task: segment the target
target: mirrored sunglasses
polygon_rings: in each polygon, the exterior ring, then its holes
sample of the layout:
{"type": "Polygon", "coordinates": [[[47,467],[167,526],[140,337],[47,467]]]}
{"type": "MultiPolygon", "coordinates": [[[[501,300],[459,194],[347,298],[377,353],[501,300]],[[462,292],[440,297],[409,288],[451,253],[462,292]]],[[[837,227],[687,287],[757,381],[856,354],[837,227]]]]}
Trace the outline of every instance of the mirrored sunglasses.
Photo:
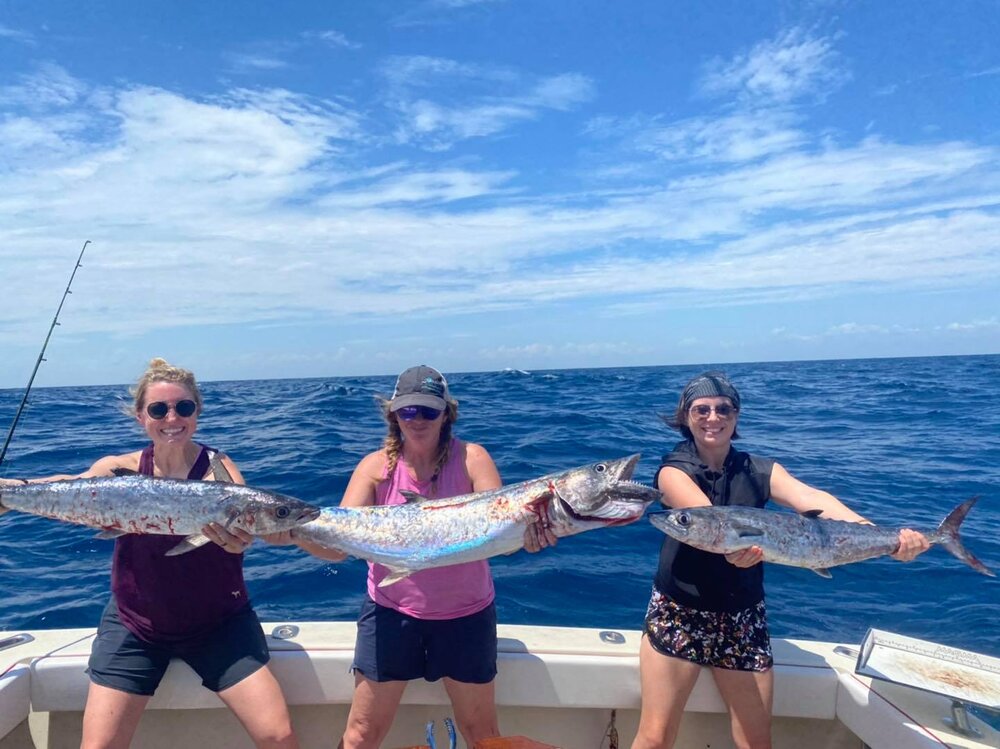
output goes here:
{"type": "Polygon", "coordinates": [[[191,416],[197,411],[197,405],[194,400],[187,399],[178,401],[172,405],[162,401],[152,402],[147,405],[146,412],[149,417],[155,420],[160,420],[164,419],[172,408],[178,417],[186,418],[191,416]]]}
{"type": "Polygon", "coordinates": [[[405,406],[400,408],[395,411],[396,415],[403,421],[411,421],[415,419],[419,416],[424,419],[430,421],[436,420],[441,414],[442,410],[420,405],[414,406],[405,406]]]}
{"type": "Polygon", "coordinates": [[[720,419],[728,419],[738,411],[734,406],[722,404],[724,405],[713,406],[701,404],[690,407],[690,413],[699,418],[708,418],[713,411],[715,412],[720,419]]]}

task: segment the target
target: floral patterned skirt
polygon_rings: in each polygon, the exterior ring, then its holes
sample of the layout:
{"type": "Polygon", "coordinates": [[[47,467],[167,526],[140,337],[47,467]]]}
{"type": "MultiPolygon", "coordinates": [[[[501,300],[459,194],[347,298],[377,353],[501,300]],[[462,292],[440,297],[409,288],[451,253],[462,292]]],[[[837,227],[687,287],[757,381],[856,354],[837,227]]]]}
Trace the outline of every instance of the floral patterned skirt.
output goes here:
{"type": "Polygon", "coordinates": [[[653,648],[664,655],[681,658],[703,665],[739,671],[767,671],[773,664],[764,601],[738,612],[705,611],[681,605],[662,593],[654,585],[645,620],[645,632],[653,648]]]}

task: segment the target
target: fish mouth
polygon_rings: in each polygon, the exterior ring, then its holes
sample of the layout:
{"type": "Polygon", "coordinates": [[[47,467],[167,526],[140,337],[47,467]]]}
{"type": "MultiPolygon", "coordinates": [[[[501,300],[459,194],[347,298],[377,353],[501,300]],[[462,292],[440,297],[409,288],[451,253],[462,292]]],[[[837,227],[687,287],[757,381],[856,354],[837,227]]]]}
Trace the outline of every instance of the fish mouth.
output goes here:
{"type": "Polygon", "coordinates": [[[614,497],[605,500],[595,509],[586,513],[576,511],[571,504],[556,493],[554,497],[567,517],[578,522],[598,522],[609,526],[629,524],[640,518],[651,503],[660,497],[660,492],[637,482],[624,481],[618,483],[613,489],[614,497]]]}
{"type": "Polygon", "coordinates": [[[617,480],[621,483],[634,483],[630,481],[642,454],[634,454],[614,461],[609,461],[608,465],[617,469],[617,480]]]}
{"type": "Polygon", "coordinates": [[[297,524],[303,524],[316,519],[320,516],[321,512],[320,508],[316,507],[310,507],[299,512],[296,518],[297,524]]]}

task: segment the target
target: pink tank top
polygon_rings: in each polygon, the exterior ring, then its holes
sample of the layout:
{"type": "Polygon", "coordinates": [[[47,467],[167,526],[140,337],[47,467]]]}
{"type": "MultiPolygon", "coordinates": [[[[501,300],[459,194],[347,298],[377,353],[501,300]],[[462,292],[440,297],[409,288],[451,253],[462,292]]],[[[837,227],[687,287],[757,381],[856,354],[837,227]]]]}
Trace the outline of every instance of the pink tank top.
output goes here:
{"type": "MultiPolygon", "coordinates": [[[[484,560],[418,571],[406,578],[391,585],[379,588],[378,584],[388,573],[388,568],[376,563],[369,563],[368,595],[378,604],[417,618],[435,620],[451,619],[473,614],[486,608],[494,600],[494,586],[488,562],[484,560]]],[[[402,456],[392,476],[387,476],[376,488],[375,505],[391,505],[406,503],[400,490],[408,490],[428,497],[432,489],[436,498],[452,497],[472,492],[472,486],[465,469],[463,444],[454,438],[449,449],[449,458],[434,487],[430,480],[423,482],[415,480],[402,456]]]]}

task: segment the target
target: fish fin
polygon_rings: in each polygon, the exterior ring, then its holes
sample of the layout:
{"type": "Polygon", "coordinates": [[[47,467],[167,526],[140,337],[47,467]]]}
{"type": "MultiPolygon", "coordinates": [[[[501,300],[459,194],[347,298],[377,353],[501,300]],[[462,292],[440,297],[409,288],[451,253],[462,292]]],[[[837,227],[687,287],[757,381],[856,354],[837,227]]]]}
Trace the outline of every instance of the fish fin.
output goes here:
{"type": "Polygon", "coordinates": [[[416,492],[405,490],[400,490],[399,494],[404,497],[407,503],[414,503],[428,501],[427,497],[416,492]]]}
{"type": "Polygon", "coordinates": [[[759,528],[751,526],[739,524],[738,523],[734,525],[734,529],[740,538],[747,538],[764,536],[764,531],[759,528]]]}
{"type": "Polygon", "coordinates": [[[401,568],[397,568],[389,567],[390,573],[381,581],[379,583],[377,587],[386,587],[402,580],[412,574],[412,571],[401,568]]]}
{"type": "Polygon", "coordinates": [[[103,540],[108,540],[115,539],[124,535],[128,535],[126,531],[119,529],[106,529],[96,534],[95,538],[103,540]]]}
{"type": "Polygon", "coordinates": [[[191,534],[175,546],[165,552],[165,556],[175,556],[186,553],[204,545],[209,542],[209,538],[203,534],[199,533],[197,534],[191,534]]]}
{"type": "Polygon", "coordinates": [[[978,500],[979,496],[974,496],[954,508],[939,526],[935,534],[941,536],[940,542],[949,552],[981,574],[993,577],[997,575],[965,548],[959,535],[959,529],[966,516],[978,500]]]}
{"type": "Polygon", "coordinates": [[[809,510],[801,513],[800,514],[805,517],[810,518],[817,518],[823,514],[823,510],[809,510]]]}
{"type": "Polygon", "coordinates": [[[810,568],[814,573],[818,575],[827,579],[832,579],[832,575],[828,568],[810,568]]]}
{"type": "Polygon", "coordinates": [[[120,466],[113,469],[112,470],[113,475],[117,477],[130,476],[139,475],[138,471],[123,467],[120,466]]]}

